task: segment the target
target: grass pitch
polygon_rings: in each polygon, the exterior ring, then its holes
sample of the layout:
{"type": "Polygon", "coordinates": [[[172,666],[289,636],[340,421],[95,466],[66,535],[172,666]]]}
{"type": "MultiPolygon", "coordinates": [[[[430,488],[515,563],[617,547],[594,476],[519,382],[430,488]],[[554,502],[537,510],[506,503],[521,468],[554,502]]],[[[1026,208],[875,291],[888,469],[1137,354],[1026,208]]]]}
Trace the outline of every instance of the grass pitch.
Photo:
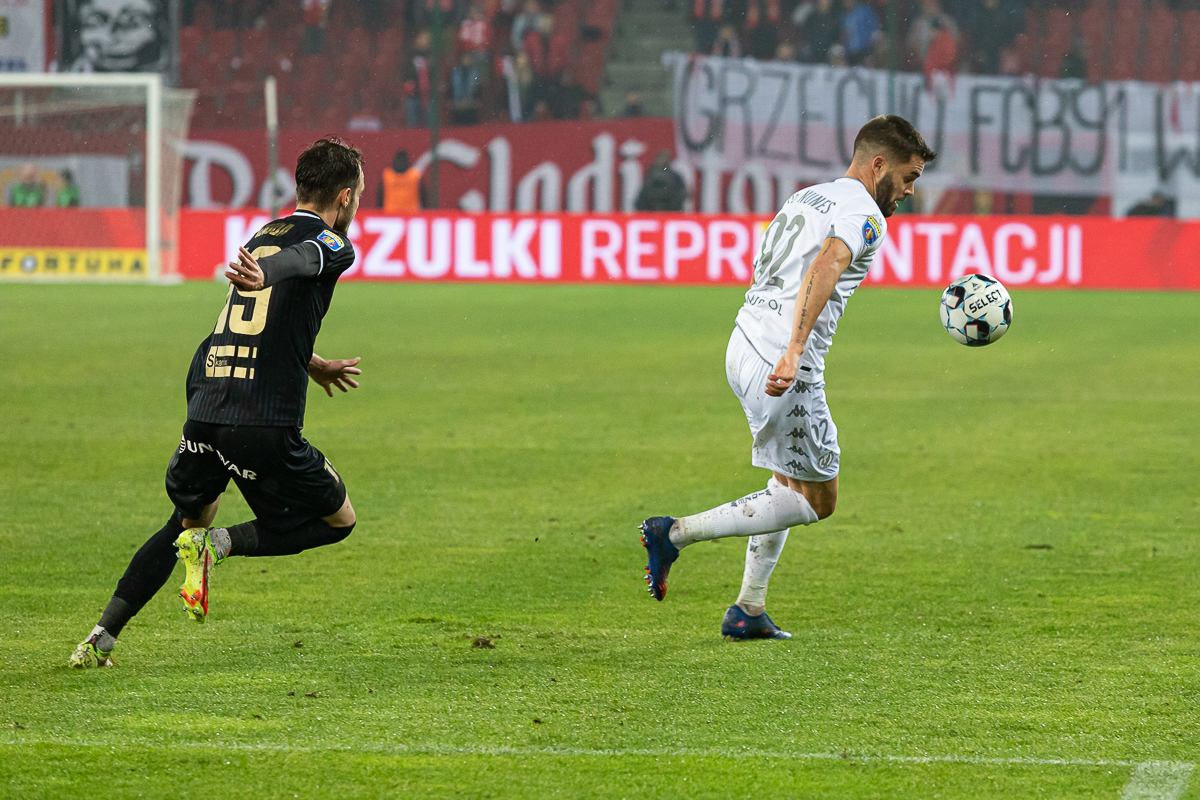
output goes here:
{"type": "MultiPolygon", "coordinates": [[[[1188,765],[1197,760],[1200,381],[1195,295],[1016,292],[1014,326],[1001,342],[979,351],[955,345],[938,325],[936,291],[862,290],[850,305],[828,363],[828,395],[843,446],[842,499],[832,519],[791,534],[767,602],[791,642],[724,643],[717,628],[741,581],[742,540],[689,547],[675,567],[665,603],[648,599],[635,527],[645,515],[692,513],[763,487],[768,474],[749,467],[749,432],[724,376],[723,353],[741,292],[709,289],[343,285],[317,345],[326,357],[363,356],[363,388],[331,400],[311,387],[306,433],[345,476],[360,522],[347,542],[285,559],[233,559],[218,568],[209,623],[192,625],[174,594],[183,570],[123,633],[112,670],[70,672],[67,654],[91,628],[134,549],[170,515],[162,477],[184,418],[183,374],[223,302],[220,287],[0,286],[0,354],[10,378],[0,404],[0,791],[4,797],[536,797],[837,798],[1200,797],[1188,765]]],[[[231,490],[217,524],[246,520],[248,509],[231,490]]]]}

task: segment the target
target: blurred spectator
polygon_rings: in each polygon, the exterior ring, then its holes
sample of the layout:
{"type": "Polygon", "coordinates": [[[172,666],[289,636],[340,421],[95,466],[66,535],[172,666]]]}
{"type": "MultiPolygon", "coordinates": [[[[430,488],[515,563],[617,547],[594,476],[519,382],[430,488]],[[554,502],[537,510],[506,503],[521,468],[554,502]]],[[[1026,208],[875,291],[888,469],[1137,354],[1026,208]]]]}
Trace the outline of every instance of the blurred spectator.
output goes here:
{"type": "Polygon", "coordinates": [[[459,57],[459,63],[453,67],[451,74],[452,124],[472,124],[478,121],[478,101],[480,89],[480,70],[476,60],[470,52],[462,52],[459,57]]]}
{"type": "Polygon", "coordinates": [[[712,51],[718,35],[719,25],[724,13],[724,5],[723,0],[693,0],[690,18],[693,29],[694,49],[696,53],[708,53],[712,51]]]}
{"type": "Polygon", "coordinates": [[[1064,56],[1060,68],[1060,77],[1066,79],[1076,78],[1086,80],[1088,79],[1088,54],[1089,46],[1088,42],[1084,37],[1076,36],[1072,48],[1064,56]]]}
{"type": "Polygon", "coordinates": [[[302,8],[304,27],[304,32],[301,51],[303,55],[311,55],[325,53],[326,35],[330,12],[331,0],[302,0],[302,8]]]}
{"type": "Polygon", "coordinates": [[[526,0],[521,13],[517,15],[513,22],[511,32],[511,41],[513,50],[518,52],[523,49],[526,35],[531,30],[539,30],[542,24],[542,17],[545,16],[537,0],[526,0]]]}
{"type": "Polygon", "coordinates": [[[452,72],[452,88],[453,100],[457,106],[473,106],[477,104],[482,84],[488,80],[487,72],[489,67],[488,48],[491,38],[491,29],[482,9],[478,4],[473,4],[460,25],[458,36],[459,63],[452,72]]]}
{"type": "Polygon", "coordinates": [[[549,104],[544,100],[538,100],[534,105],[532,115],[533,122],[546,122],[554,120],[549,104]]]}
{"type": "Polygon", "coordinates": [[[733,58],[742,58],[742,51],[739,35],[736,27],[730,23],[721,27],[712,49],[712,55],[733,58]]]}
{"type": "Polygon", "coordinates": [[[936,72],[955,74],[958,70],[958,59],[957,40],[947,29],[943,27],[940,19],[936,19],[931,23],[934,35],[926,53],[923,65],[923,72],[927,77],[936,72]]]}
{"type": "Polygon", "coordinates": [[[427,205],[423,194],[424,188],[421,182],[422,172],[410,164],[407,150],[400,150],[395,153],[392,167],[383,169],[382,178],[378,192],[378,204],[383,211],[389,213],[409,213],[419,211],[427,205]]]}
{"type": "Polygon", "coordinates": [[[645,111],[639,92],[629,92],[626,97],[626,103],[624,108],[621,113],[621,118],[637,118],[645,116],[645,111]]]}
{"type": "Polygon", "coordinates": [[[510,90],[514,88],[517,93],[520,113],[519,118],[514,120],[527,119],[531,117],[535,100],[534,93],[535,78],[530,60],[527,54],[519,51],[513,60],[513,68],[511,78],[513,85],[510,90]]]}
{"type": "Polygon", "coordinates": [[[1135,205],[1127,211],[1127,216],[1155,216],[1174,217],[1176,213],[1176,200],[1168,197],[1160,191],[1156,191],[1147,199],[1135,205]]]}
{"type": "Polygon", "coordinates": [[[780,0],[750,0],[747,10],[748,48],[750,57],[765,61],[773,59],[779,42],[780,0]]]}
{"type": "Polygon", "coordinates": [[[592,121],[599,118],[599,109],[597,99],[590,98],[583,101],[580,108],[580,112],[578,118],[581,121],[592,121]]]}
{"type": "Polygon", "coordinates": [[[792,63],[796,61],[796,56],[793,46],[786,42],[779,44],[774,55],[774,60],[780,62],[792,63]]]}
{"type": "Polygon", "coordinates": [[[881,24],[875,12],[864,0],[850,0],[851,6],[843,18],[845,58],[850,65],[859,65],[871,54],[876,38],[881,35],[881,24]]]}
{"type": "Polygon", "coordinates": [[[8,205],[14,207],[39,207],[44,204],[46,195],[46,186],[38,179],[36,165],[29,163],[22,166],[20,174],[20,182],[10,186],[8,197],[8,205]]]}
{"type": "Polygon", "coordinates": [[[686,185],[683,179],[671,166],[672,154],[666,150],[658,152],[652,165],[647,171],[641,188],[635,202],[635,209],[639,211],[682,211],[687,194],[686,185]]]}
{"type": "Polygon", "coordinates": [[[554,119],[576,119],[580,117],[583,104],[593,96],[580,84],[576,81],[572,72],[568,70],[562,74],[557,85],[548,94],[548,100],[554,119]]]}
{"type": "Polygon", "coordinates": [[[959,33],[957,24],[952,17],[941,9],[938,0],[920,0],[921,9],[919,15],[910,24],[907,40],[910,56],[910,64],[914,66],[924,66],[930,46],[941,31],[947,31],[957,44],[959,33]]]}
{"type": "Polygon", "coordinates": [[[402,86],[406,123],[408,127],[426,127],[431,87],[430,64],[429,58],[433,37],[427,28],[417,34],[402,67],[402,86]]]}
{"type": "Polygon", "coordinates": [[[978,74],[997,74],[1002,72],[1001,56],[1003,49],[1008,48],[1024,23],[1020,8],[1011,0],[979,0],[967,4],[961,16],[965,30],[970,40],[970,68],[978,74]]]}
{"type": "Polygon", "coordinates": [[[828,64],[832,66],[839,67],[848,66],[845,47],[841,43],[836,43],[830,46],[828,53],[828,64]]]}
{"type": "Polygon", "coordinates": [[[55,194],[55,205],[60,208],[72,207],[76,207],[80,206],[81,198],[79,186],[75,183],[72,170],[64,170],[60,173],[62,182],[55,194]]]}
{"type": "Polygon", "coordinates": [[[809,0],[797,6],[793,15],[793,23],[802,29],[805,38],[800,55],[802,61],[810,63],[827,63],[829,56],[829,48],[840,41],[842,26],[840,9],[834,0],[809,0]]]}
{"type": "Polygon", "coordinates": [[[491,38],[491,26],[485,17],[483,9],[477,4],[472,4],[467,16],[463,19],[459,27],[458,38],[458,45],[460,52],[468,52],[474,54],[486,54],[491,38]]]}

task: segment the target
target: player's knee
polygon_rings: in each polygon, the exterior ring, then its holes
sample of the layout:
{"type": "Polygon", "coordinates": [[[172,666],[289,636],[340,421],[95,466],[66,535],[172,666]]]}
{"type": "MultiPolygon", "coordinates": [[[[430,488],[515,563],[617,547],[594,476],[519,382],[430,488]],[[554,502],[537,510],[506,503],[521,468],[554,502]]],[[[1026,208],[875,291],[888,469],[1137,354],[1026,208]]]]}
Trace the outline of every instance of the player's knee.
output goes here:
{"type": "Polygon", "coordinates": [[[810,500],[813,509],[817,516],[818,520],[822,520],[832,516],[836,507],[836,495],[815,498],[815,502],[810,500]]]}
{"type": "Polygon", "coordinates": [[[837,497],[836,490],[830,491],[826,488],[815,489],[810,485],[806,485],[801,492],[812,508],[819,521],[825,519],[833,515],[836,505],[837,497]]]}
{"type": "Polygon", "coordinates": [[[356,516],[349,498],[347,497],[338,511],[332,515],[322,518],[326,523],[334,528],[353,527],[356,522],[356,516]]]}
{"type": "Polygon", "coordinates": [[[355,526],[355,522],[351,521],[348,525],[337,526],[329,525],[331,532],[329,538],[329,544],[337,543],[347,538],[351,533],[355,526]]]}

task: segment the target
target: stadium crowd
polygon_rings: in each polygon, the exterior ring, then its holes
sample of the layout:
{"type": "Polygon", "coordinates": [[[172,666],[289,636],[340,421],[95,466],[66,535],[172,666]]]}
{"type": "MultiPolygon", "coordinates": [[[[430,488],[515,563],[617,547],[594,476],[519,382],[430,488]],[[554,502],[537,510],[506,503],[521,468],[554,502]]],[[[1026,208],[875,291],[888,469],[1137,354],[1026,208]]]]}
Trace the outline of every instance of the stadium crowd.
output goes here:
{"type": "Polygon", "coordinates": [[[1014,75],[1034,74],[1047,78],[1082,78],[1090,81],[1140,79],[1149,81],[1200,80],[1200,0],[873,0],[693,0],[688,12],[694,30],[694,53],[807,63],[895,68],[906,71],[1014,75]]]}
{"type": "Polygon", "coordinates": [[[259,125],[262,110],[256,87],[267,74],[279,80],[283,123],[295,127],[327,127],[348,122],[353,130],[427,126],[437,98],[439,118],[444,124],[560,119],[587,119],[599,116],[598,87],[616,12],[616,0],[410,0],[398,4],[374,0],[186,0],[181,38],[182,85],[202,90],[196,123],[215,127],[259,125]]]}
{"type": "MultiPolygon", "coordinates": [[[[282,123],[291,127],[365,130],[428,125],[435,108],[443,124],[633,116],[642,114],[639,98],[631,93],[624,108],[600,109],[599,88],[620,7],[616,0],[184,0],[181,40],[181,84],[201,90],[196,127],[259,127],[262,123],[261,79],[274,74],[280,83],[282,123]]],[[[693,32],[695,53],[771,60],[897,68],[905,71],[1039,76],[1098,80],[1200,81],[1200,0],[892,0],[623,0],[660,3],[684,15],[693,32]]]]}

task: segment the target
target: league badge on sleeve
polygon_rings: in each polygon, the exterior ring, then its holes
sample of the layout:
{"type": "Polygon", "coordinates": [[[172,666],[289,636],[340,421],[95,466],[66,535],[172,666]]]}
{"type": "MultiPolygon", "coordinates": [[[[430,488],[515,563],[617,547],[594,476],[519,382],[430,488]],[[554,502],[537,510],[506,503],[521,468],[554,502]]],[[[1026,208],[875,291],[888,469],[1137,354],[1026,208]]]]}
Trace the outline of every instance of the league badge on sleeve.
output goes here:
{"type": "Polygon", "coordinates": [[[879,238],[881,233],[881,228],[880,223],[876,220],[874,216],[868,216],[863,226],[862,231],[866,246],[870,246],[876,242],[879,238]]]}
{"type": "Polygon", "coordinates": [[[325,230],[320,233],[317,237],[318,240],[328,246],[331,251],[337,252],[345,247],[345,240],[331,231],[325,230]]]}

